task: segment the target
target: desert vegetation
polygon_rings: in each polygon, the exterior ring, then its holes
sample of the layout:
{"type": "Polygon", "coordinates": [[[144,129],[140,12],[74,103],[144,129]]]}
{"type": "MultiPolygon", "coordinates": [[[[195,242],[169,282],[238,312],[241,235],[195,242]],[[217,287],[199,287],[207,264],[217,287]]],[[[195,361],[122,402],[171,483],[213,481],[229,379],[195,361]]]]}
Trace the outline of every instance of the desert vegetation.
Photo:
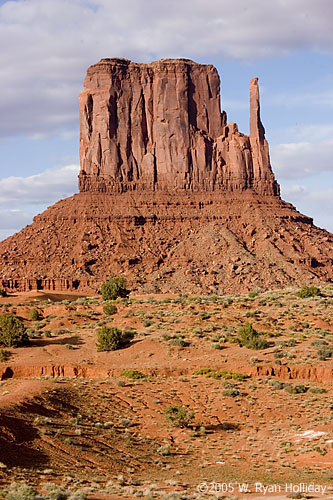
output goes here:
{"type": "Polygon", "coordinates": [[[26,332],[26,328],[21,320],[20,320],[13,314],[2,314],[0,317],[0,344],[9,347],[15,346],[16,347],[27,345],[29,341],[28,336],[26,332]]]}
{"type": "Polygon", "coordinates": [[[124,298],[128,296],[130,292],[126,287],[126,279],[121,277],[112,277],[106,282],[101,285],[101,292],[103,300],[109,301],[117,299],[119,297],[124,298]]]}
{"type": "Polygon", "coordinates": [[[98,340],[97,345],[97,351],[111,351],[119,349],[123,347],[127,346],[134,337],[134,333],[128,330],[122,331],[115,327],[104,326],[97,330],[97,336],[98,340]]]}

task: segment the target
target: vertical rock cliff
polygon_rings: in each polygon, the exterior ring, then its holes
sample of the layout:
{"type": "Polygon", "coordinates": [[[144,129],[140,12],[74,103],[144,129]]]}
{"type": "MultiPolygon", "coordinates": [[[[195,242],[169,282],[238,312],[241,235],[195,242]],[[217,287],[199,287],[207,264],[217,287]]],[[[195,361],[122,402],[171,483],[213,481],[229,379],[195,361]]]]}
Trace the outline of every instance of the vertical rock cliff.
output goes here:
{"type": "Polygon", "coordinates": [[[80,139],[81,170],[79,178],[80,192],[121,192],[129,190],[162,191],[240,191],[251,189],[258,194],[274,196],[280,193],[270,166],[268,146],[264,136],[264,129],[260,121],[258,79],[252,79],[250,94],[250,137],[241,134],[234,123],[226,124],[226,114],[220,111],[220,81],[216,69],[211,65],[202,65],[186,59],[163,60],[147,64],[136,64],[124,59],[104,59],[89,68],[79,100],[81,132],[80,139]]]}

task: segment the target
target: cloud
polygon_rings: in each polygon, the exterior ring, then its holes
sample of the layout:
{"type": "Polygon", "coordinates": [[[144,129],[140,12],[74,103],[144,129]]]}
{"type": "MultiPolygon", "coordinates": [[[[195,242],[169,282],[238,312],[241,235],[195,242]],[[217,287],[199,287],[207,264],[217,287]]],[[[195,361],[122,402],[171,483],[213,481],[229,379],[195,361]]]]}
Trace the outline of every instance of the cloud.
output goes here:
{"type": "Polygon", "coordinates": [[[0,240],[5,238],[18,231],[27,225],[32,223],[33,217],[60,199],[68,197],[77,191],[77,177],[79,169],[79,165],[69,165],[56,169],[48,170],[36,175],[25,177],[15,177],[11,176],[6,178],[0,179],[0,240]]]}
{"type": "Polygon", "coordinates": [[[11,235],[15,233],[19,230],[27,225],[32,223],[33,217],[36,214],[24,210],[15,208],[11,209],[3,208],[0,205],[0,241],[11,235]]]}
{"type": "Polygon", "coordinates": [[[29,135],[55,132],[67,127],[69,131],[77,120],[77,96],[81,88],[86,68],[103,57],[122,56],[142,62],[163,57],[177,57],[184,56],[207,61],[211,58],[228,57],[245,60],[284,55],[293,51],[306,50],[333,51],[333,33],[331,26],[333,7],[331,0],[277,0],[271,2],[240,0],[181,0],[124,0],[116,3],[109,0],[19,0],[5,2],[0,8],[0,46],[7,48],[0,52],[1,112],[0,135],[24,134],[29,135]]]}
{"type": "Polygon", "coordinates": [[[0,208],[1,230],[9,231],[13,230],[18,227],[22,227],[32,222],[32,216],[28,212],[18,209],[6,209],[0,208]]]}
{"type": "Polygon", "coordinates": [[[7,207],[18,202],[20,206],[50,204],[62,198],[68,197],[77,191],[77,176],[79,169],[79,165],[71,165],[52,170],[47,170],[41,173],[27,177],[15,177],[11,176],[6,178],[0,179],[0,207],[7,207]]]}
{"type": "Polygon", "coordinates": [[[271,146],[271,160],[274,171],[280,179],[298,179],[315,175],[325,172],[333,172],[333,158],[332,154],[333,148],[333,139],[328,139],[316,143],[306,142],[302,142],[286,144],[282,144],[271,146]]]}
{"type": "Polygon", "coordinates": [[[270,95],[266,98],[265,103],[266,106],[279,107],[285,108],[286,110],[290,110],[292,108],[302,108],[307,103],[309,103],[316,108],[324,108],[333,107],[333,91],[330,89],[326,89],[321,91],[313,90],[310,92],[286,93],[275,93],[274,95],[270,95]]]}
{"type": "Polygon", "coordinates": [[[281,189],[282,198],[290,202],[296,206],[298,210],[307,215],[314,218],[314,223],[319,226],[333,232],[333,222],[331,214],[333,213],[333,188],[310,190],[305,185],[284,185],[282,182],[281,189]]]}

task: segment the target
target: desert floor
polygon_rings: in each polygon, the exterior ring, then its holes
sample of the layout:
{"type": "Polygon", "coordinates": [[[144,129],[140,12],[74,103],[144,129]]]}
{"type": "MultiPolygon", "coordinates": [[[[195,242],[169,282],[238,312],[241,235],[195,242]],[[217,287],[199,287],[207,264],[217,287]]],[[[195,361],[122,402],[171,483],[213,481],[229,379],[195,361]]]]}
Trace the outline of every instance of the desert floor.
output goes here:
{"type": "Polygon", "coordinates": [[[323,287],[321,296],[304,299],[297,297],[298,288],[231,296],[135,295],[116,301],[117,313],[111,316],[104,315],[102,297],[83,297],[78,295],[35,292],[0,298],[0,313],[15,313],[28,327],[30,346],[17,348],[3,348],[0,352],[0,488],[14,482],[25,481],[42,493],[53,483],[66,490],[86,492],[91,499],[115,499],[266,498],[332,498],[333,462],[333,324],[332,319],[333,287],[323,287]],[[96,346],[97,330],[104,325],[134,330],[135,337],[129,346],[116,351],[98,352],[96,346]],[[241,347],[237,342],[238,330],[246,321],[250,321],[269,343],[268,349],[257,350],[241,347]],[[184,427],[175,426],[167,420],[165,412],[170,405],[184,406],[189,417],[184,427]],[[30,319],[32,309],[37,309],[39,318],[34,321],[30,319]]]}

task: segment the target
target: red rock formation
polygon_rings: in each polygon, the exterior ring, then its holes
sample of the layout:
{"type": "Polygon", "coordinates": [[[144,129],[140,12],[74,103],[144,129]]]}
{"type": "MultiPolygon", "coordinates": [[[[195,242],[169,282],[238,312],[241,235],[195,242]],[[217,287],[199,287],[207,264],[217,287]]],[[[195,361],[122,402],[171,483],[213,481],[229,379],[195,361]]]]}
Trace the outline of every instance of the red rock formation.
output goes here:
{"type": "Polygon", "coordinates": [[[164,60],[149,64],[137,64],[121,59],[104,59],[88,69],[84,89],[80,95],[81,151],[80,193],[59,202],[34,219],[34,223],[0,244],[0,287],[18,290],[39,289],[58,290],[99,288],[99,284],[110,276],[122,274],[128,278],[131,288],[151,292],[183,291],[201,293],[245,292],[256,287],[278,287],[299,283],[319,283],[333,281],[333,235],[314,226],[310,218],[302,215],[291,205],[282,201],[270,164],[268,146],[260,117],[258,82],[256,78],[250,82],[250,136],[241,134],[234,123],[226,124],[226,115],[220,112],[219,76],[212,65],[200,65],[188,60],[164,60]]]}
{"type": "Polygon", "coordinates": [[[268,146],[264,136],[264,129],[260,120],[257,78],[251,81],[250,123],[251,127],[250,138],[238,132],[237,126],[233,123],[226,125],[226,114],[220,112],[220,82],[216,69],[210,65],[201,65],[185,59],[160,61],[148,64],[138,64],[122,59],[102,59],[99,63],[89,68],[79,100],[81,131],[80,139],[81,165],[79,184],[81,192],[123,192],[129,190],[167,191],[172,192],[184,190],[199,191],[229,191],[251,189],[261,195],[279,195],[279,190],[270,166],[268,146]]]}

